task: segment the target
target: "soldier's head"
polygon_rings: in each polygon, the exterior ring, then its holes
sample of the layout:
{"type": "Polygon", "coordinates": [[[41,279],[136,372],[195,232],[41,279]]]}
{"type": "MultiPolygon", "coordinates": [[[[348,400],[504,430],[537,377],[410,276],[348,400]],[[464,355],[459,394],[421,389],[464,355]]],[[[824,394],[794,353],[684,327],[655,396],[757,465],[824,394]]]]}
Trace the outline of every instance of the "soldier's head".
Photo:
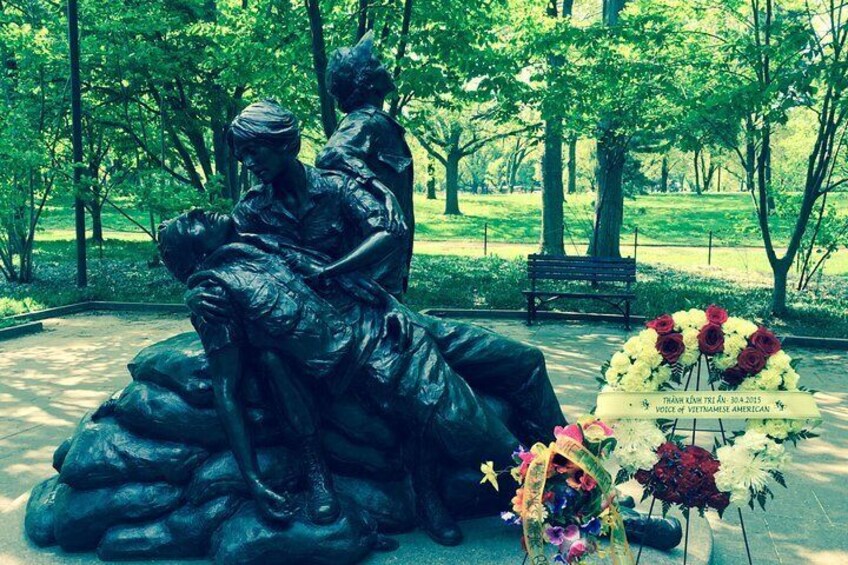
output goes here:
{"type": "Polygon", "coordinates": [[[264,183],[270,183],[296,163],[301,145],[301,138],[298,121],[294,114],[283,108],[273,100],[262,100],[246,107],[232,122],[227,133],[228,141],[236,157],[240,161],[264,183]]]}
{"type": "Polygon", "coordinates": [[[229,215],[194,209],[175,218],[164,222],[159,226],[158,235],[159,252],[165,266],[178,280],[185,282],[197,269],[207,255],[222,246],[233,241],[235,233],[234,223],[229,215]]]}
{"type": "Polygon", "coordinates": [[[326,75],[327,88],[337,101],[342,112],[348,113],[367,104],[381,107],[386,96],[395,88],[390,74],[375,55],[373,45],[373,34],[369,32],[352,48],[341,48],[333,52],[328,63],[326,75]]]}

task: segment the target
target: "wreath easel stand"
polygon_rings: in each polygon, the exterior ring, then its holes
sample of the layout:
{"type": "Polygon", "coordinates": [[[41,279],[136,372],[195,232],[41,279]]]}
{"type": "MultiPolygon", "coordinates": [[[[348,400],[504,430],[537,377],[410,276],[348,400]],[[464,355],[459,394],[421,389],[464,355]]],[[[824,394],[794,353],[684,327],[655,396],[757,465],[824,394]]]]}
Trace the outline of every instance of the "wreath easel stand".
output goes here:
{"type": "MultiPolygon", "coordinates": [[[[704,363],[704,355],[700,354],[697,364],[684,371],[681,377],[685,376],[686,380],[683,392],[689,392],[693,374],[695,377],[695,387],[692,391],[701,391],[701,385],[702,367],[704,363]]],[[[698,430],[697,425],[698,419],[693,417],[691,440],[690,445],[695,445],[697,432],[720,433],[722,440],[722,445],[727,445],[728,441],[723,422],[721,418],[717,418],[719,430],[702,429],[698,430]]],[[[737,506],[738,514],[747,556],[748,565],[753,565],[749,542],[741,507],[737,506]]],[[[685,508],[683,514],[685,519],[683,565],[687,565],[688,561],[689,537],[689,516],[690,508],[685,508]]],[[[652,518],[657,500],[653,495],[648,513],[648,519],[652,518]]],[[[639,565],[644,545],[644,538],[640,542],[635,565],[639,565]]],[[[676,418],[672,425],[670,436],[674,436],[677,430],[680,418],[676,418]]],[[[714,384],[710,381],[710,390],[716,391],[714,384]]],[[[707,359],[706,364],[710,364],[707,359]]]]}

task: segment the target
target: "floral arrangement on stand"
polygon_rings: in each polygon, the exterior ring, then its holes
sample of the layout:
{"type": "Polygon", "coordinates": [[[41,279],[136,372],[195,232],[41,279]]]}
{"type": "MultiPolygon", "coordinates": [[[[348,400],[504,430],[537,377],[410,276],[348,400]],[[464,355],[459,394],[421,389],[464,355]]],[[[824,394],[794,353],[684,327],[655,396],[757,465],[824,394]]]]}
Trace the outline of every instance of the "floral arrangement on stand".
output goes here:
{"type": "Polygon", "coordinates": [[[497,471],[491,461],[480,466],[484,476],[480,483],[489,482],[495,489],[499,489],[498,475],[509,474],[518,484],[511,511],[503,512],[501,516],[508,524],[519,526],[523,529],[522,544],[532,563],[548,563],[548,553],[554,549],[553,562],[580,565],[586,563],[590,556],[605,557],[608,553],[615,563],[633,563],[617,504],[611,476],[603,467],[603,460],[608,457],[616,442],[611,428],[592,416],[580,418],[577,423],[554,429],[555,441],[548,445],[537,443],[528,450],[521,446],[513,455],[515,466],[497,471]],[[608,533],[611,544],[607,550],[600,549],[599,539],[608,533]]]}
{"type": "MultiPolygon", "coordinates": [[[[684,446],[671,421],[623,419],[612,425],[617,442],[613,454],[622,467],[615,481],[620,483],[633,477],[644,487],[646,497],[652,495],[662,502],[664,513],[673,504],[685,510],[713,508],[720,513],[731,503],[765,506],[768,496],[774,497],[768,483],[771,478],[785,487],[783,471],[788,463],[787,443],[817,437],[810,429],[817,423],[804,420],[746,420],[746,431],[731,433],[722,446],[717,440],[712,452],[694,445],[684,446]]],[[[648,322],[645,329],[630,338],[602,369],[604,391],[651,392],[677,389],[703,359],[707,365],[710,386],[716,390],[739,391],[800,391],[799,376],[795,369],[796,363],[782,349],[781,342],[770,330],[743,319],[729,316],[726,310],[715,305],[704,310],[695,309],[666,314],[648,322]]]]}

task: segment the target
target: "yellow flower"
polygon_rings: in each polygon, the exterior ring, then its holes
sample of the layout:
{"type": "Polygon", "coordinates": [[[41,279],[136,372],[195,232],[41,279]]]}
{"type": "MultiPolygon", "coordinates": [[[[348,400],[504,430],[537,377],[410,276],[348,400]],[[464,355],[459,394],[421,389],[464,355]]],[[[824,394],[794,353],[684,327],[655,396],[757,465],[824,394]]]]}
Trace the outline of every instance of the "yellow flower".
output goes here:
{"type": "Polygon", "coordinates": [[[493,461],[488,461],[480,465],[480,469],[484,476],[482,480],[481,478],[480,484],[484,484],[489,481],[496,491],[499,491],[498,479],[498,475],[494,468],[493,461]]]}
{"type": "Polygon", "coordinates": [[[515,482],[521,484],[522,480],[521,473],[521,467],[517,466],[511,469],[510,473],[515,482]]]}

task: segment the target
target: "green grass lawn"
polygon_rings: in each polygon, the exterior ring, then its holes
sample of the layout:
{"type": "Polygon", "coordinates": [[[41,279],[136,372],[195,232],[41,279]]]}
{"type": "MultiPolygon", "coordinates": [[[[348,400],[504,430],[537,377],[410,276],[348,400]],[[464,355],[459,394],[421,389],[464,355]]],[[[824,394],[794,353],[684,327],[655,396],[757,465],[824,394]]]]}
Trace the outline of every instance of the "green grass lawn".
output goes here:
{"type": "MultiPolygon", "coordinates": [[[[772,319],[768,313],[770,294],[767,277],[734,280],[733,275],[719,270],[692,272],[660,266],[640,265],[634,314],[652,316],[679,309],[707,306],[712,303],[722,304],[735,314],[748,317],[768,324],[781,333],[848,337],[848,294],[842,284],[821,285],[812,293],[789,295],[793,314],[782,320],[772,319]]],[[[40,243],[37,253],[37,281],[29,285],[0,283],[0,316],[35,310],[86,300],[161,302],[180,302],[184,289],[161,267],[151,267],[147,264],[155,254],[150,242],[106,241],[102,253],[92,248],[89,260],[89,287],[81,290],[74,287],[74,249],[71,241],[53,241],[40,243]]],[[[502,308],[522,309],[525,305],[520,291],[526,287],[525,261],[521,258],[481,257],[418,254],[414,257],[408,301],[411,307],[502,308]]],[[[600,301],[572,301],[562,302],[560,308],[573,311],[608,311],[600,301]]]]}
{"type": "MultiPolygon", "coordinates": [[[[696,245],[707,245],[709,232],[713,230],[714,244],[762,246],[762,242],[750,195],[746,193],[726,193],[697,195],[687,193],[683,194],[655,194],[639,196],[625,201],[622,241],[631,244],[635,228],[639,228],[639,241],[645,243],[666,243],[696,245]]],[[[488,224],[490,241],[536,243],[540,236],[541,193],[531,194],[493,195],[459,194],[462,216],[444,216],[444,203],[443,199],[428,200],[421,195],[415,195],[417,237],[423,240],[444,240],[459,239],[482,240],[484,224],[488,224]]],[[[590,236],[593,222],[593,195],[589,194],[567,195],[564,210],[568,231],[578,246],[585,245],[590,236]]],[[[783,243],[788,239],[790,226],[774,224],[773,229],[776,241],[783,243]]],[[[836,203],[848,215],[848,193],[838,193],[831,196],[831,202],[836,203]]],[[[566,247],[572,243],[567,232],[566,247]]]]}
{"type": "MultiPolygon", "coordinates": [[[[537,249],[540,224],[540,194],[460,195],[461,216],[443,216],[443,200],[428,200],[416,194],[417,233],[410,302],[413,307],[524,308],[521,291],[526,285],[524,257],[537,249]],[[483,224],[489,225],[489,257],[483,257],[483,224]]],[[[697,247],[638,247],[639,272],[638,297],[634,313],[652,316],[671,310],[722,303],[738,314],[762,320],[789,332],[848,337],[848,297],[843,278],[848,272],[848,252],[842,250],[827,266],[825,277],[814,282],[806,294],[791,293],[794,314],[785,320],[771,320],[768,316],[770,270],[763,250],[752,247],[720,247],[713,250],[712,265],[707,267],[707,249],[697,247]]],[[[162,269],[147,266],[156,253],[150,238],[112,209],[104,210],[105,242],[102,247],[89,245],[90,287],[81,291],[74,287],[73,217],[69,206],[56,205],[47,209],[37,239],[35,263],[37,282],[31,285],[0,284],[0,316],[85,300],[117,300],[159,302],[180,302],[184,290],[162,269]]],[[[632,254],[632,228],[639,226],[641,244],[654,242],[705,245],[708,231],[713,230],[716,244],[761,246],[748,194],[680,195],[645,195],[626,202],[622,253],[632,254]]],[[[565,208],[570,230],[566,240],[567,253],[583,253],[591,221],[591,201],[588,195],[569,196],[565,208]]],[[[568,302],[561,305],[568,310],[598,311],[603,305],[596,302],[568,302]]],[[[132,215],[147,226],[150,221],[144,213],[135,211],[132,215]]],[[[839,203],[848,210],[848,198],[839,193],[839,203]]]]}
{"type": "MultiPolygon", "coordinates": [[[[707,245],[709,231],[713,232],[715,245],[762,245],[750,196],[746,193],[726,193],[697,195],[686,194],[656,194],[640,196],[625,201],[622,242],[632,244],[634,229],[638,227],[640,243],[707,245]]],[[[540,237],[541,193],[530,194],[490,195],[459,194],[462,216],[445,216],[443,194],[436,200],[427,200],[423,194],[415,194],[416,236],[418,240],[483,240],[484,224],[488,224],[490,241],[508,243],[537,243],[540,237]]],[[[567,229],[566,246],[584,246],[589,239],[593,220],[593,194],[568,195],[564,207],[567,229]]],[[[74,227],[70,203],[58,202],[45,211],[39,231],[41,241],[72,238],[74,227]]],[[[113,209],[106,207],[102,217],[108,238],[142,240],[148,236],[113,209]]],[[[830,201],[837,204],[848,216],[848,193],[835,193],[830,201]]],[[[789,226],[775,224],[773,228],[776,241],[783,244],[788,237],[789,226]]],[[[135,210],[126,210],[140,223],[149,227],[149,219],[146,213],[135,210]]]]}

